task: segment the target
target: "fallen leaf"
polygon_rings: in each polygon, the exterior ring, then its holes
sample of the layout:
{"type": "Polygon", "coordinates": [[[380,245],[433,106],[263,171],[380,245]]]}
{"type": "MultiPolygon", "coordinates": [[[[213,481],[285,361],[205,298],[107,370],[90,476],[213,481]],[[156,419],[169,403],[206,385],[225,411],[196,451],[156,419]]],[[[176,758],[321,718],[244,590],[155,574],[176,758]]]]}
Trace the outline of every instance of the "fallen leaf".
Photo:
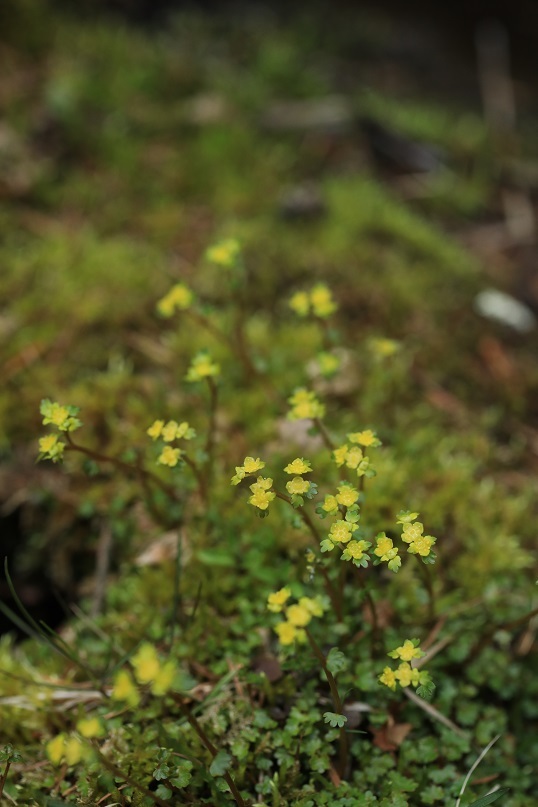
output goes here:
{"type": "Polygon", "coordinates": [[[371,729],[374,736],[373,744],[384,751],[395,751],[403,742],[413,727],[411,723],[397,723],[390,715],[386,723],[378,729],[371,729]]]}

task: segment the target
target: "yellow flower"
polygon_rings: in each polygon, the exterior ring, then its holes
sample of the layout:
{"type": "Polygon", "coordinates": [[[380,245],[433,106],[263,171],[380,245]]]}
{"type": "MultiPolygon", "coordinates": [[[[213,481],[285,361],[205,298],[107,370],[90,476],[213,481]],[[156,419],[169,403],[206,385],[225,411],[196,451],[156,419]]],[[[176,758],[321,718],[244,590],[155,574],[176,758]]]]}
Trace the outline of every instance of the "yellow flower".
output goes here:
{"type": "Polygon", "coordinates": [[[255,482],[250,487],[251,491],[255,492],[259,490],[262,491],[270,490],[272,486],[273,482],[273,478],[266,478],[259,476],[255,482]]]}
{"type": "Polygon", "coordinates": [[[336,496],[327,494],[322,505],[322,509],[329,514],[332,515],[336,514],[338,511],[338,502],[336,496]]]}
{"type": "Polygon", "coordinates": [[[377,437],[374,431],[369,429],[364,431],[348,434],[347,436],[350,442],[358,444],[364,447],[376,447],[382,444],[381,442],[377,437]]]}
{"type": "Polygon", "coordinates": [[[359,497],[358,490],[351,485],[346,483],[338,484],[338,492],[336,496],[336,501],[340,504],[346,507],[351,507],[356,503],[359,497]]]}
{"type": "Polygon", "coordinates": [[[321,318],[326,318],[336,311],[337,307],[331,295],[329,288],[323,284],[318,284],[312,288],[310,295],[310,299],[313,311],[315,315],[321,318]]]}
{"type": "Polygon", "coordinates": [[[371,467],[371,462],[368,456],[364,456],[362,460],[359,463],[356,469],[357,475],[359,477],[366,475],[370,471],[375,475],[371,467]]]}
{"type": "Polygon", "coordinates": [[[377,544],[374,550],[374,554],[378,556],[383,561],[388,561],[395,557],[398,551],[397,548],[394,548],[392,539],[388,538],[384,533],[380,533],[377,537],[377,544]]]}
{"type": "Polygon", "coordinates": [[[55,434],[50,434],[43,437],[39,439],[39,446],[40,452],[45,453],[49,453],[58,441],[58,436],[55,434]]]}
{"type": "Polygon", "coordinates": [[[351,558],[355,560],[361,560],[365,553],[366,549],[368,549],[369,544],[362,540],[351,540],[348,544],[346,548],[346,554],[351,558]]]}
{"type": "Polygon", "coordinates": [[[245,459],[242,467],[246,474],[250,474],[262,469],[265,467],[265,463],[259,458],[254,459],[254,458],[249,456],[244,458],[245,459]]]}
{"type": "Polygon", "coordinates": [[[400,349],[400,342],[386,338],[374,338],[370,340],[370,348],[373,354],[381,358],[392,356],[400,349]]]}
{"type": "Polygon", "coordinates": [[[288,474],[301,475],[312,471],[311,463],[308,461],[306,461],[302,458],[297,458],[290,463],[283,470],[288,474]]]}
{"type": "Polygon", "coordinates": [[[311,419],[322,418],[325,413],[325,408],[316,396],[314,392],[299,387],[288,400],[292,408],[288,414],[288,419],[292,420],[305,419],[311,419]]]}
{"type": "Polygon", "coordinates": [[[136,707],[140,701],[140,695],[136,687],[130,674],[125,670],[119,670],[114,679],[114,684],[111,696],[114,700],[124,701],[128,703],[129,706],[136,707]]]}
{"type": "Polygon", "coordinates": [[[290,297],[289,304],[290,308],[300,317],[306,317],[310,310],[310,298],[308,293],[303,291],[298,291],[290,297]]]}
{"type": "Polygon", "coordinates": [[[176,439],[182,439],[189,440],[193,439],[196,435],[196,431],[190,426],[188,422],[184,421],[179,424],[176,431],[176,439]]]}
{"type": "Polygon", "coordinates": [[[50,434],[39,439],[39,452],[43,455],[42,459],[51,459],[54,463],[62,459],[65,447],[65,443],[59,440],[57,434],[50,434]]]}
{"type": "Polygon", "coordinates": [[[405,523],[403,526],[402,535],[402,539],[404,542],[409,543],[416,541],[422,535],[424,528],[423,524],[420,522],[416,522],[412,524],[410,523],[405,523]]]}
{"type": "Polygon", "coordinates": [[[268,609],[275,613],[282,611],[284,605],[287,601],[291,595],[290,588],[284,587],[278,591],[270,594],[268,598],[268,609]]]}
{"type": "Polygon", "coordinates": [[[411,542],[408,548],[408,552],[412,554],[418,554],[423,557],[427,557],[431,551],[431,547],[435,544],[436,540],[433,536],[419,536],[411,542]]]}
{"type": "Polygon", "coordinates": [[[359,465],[363,458],[363,452],[358,446],[354,446],[348,450],[346,456],[346,466],[351,469],[357,469],[359,465]]]}
{"type": "Polygon", "coordinates": [[[399,658],[403,661],[408,662],[415,658],[421,658],[426,654],[410,640],[405,640],[402,646],[397,648],[389,654],[393,658],[399,658]]]}
{"type": "Polygon", "coordinates": [[[70,432],[79,428],[82,424],[80,420],[76,416],[79,411],[78,407],[70,406],[63,406],[56,402],[53,402],[48,399],[42,399],[40,406],[40,412],[43,416],[43,425],[51,424],[55,426],[61,431],[70,432]]]}
{"type": "Polygon", "coordinates": [[[345,463],[347,454],[349,449],[348,445],[344,444],[333,451],[333,456],[336,464],[339,468],[345,463]]]}
{"type": "Polygon", "coordinates": [[[390,667],[386,666],[383,671],[382,675],[379,677],[379,681],[394,691],[396,688],[396,677],[394,671],[390,667]]]}
{"type": "Polygon", "coordinates": [[[251,504],[261,510],[266,510],[276,494],[270,490],[273,482],[272,478],[264,478],[260,476],[257,479],[256,483],[253,483],[250,487],[252,494],[248,501],[251,504]]]}
{"type": "Polygon", "coordinates": [[[276,493],[269,491],[265,491],[257,489],[253,493],[248,500],[248,503],[256,507],[261,510],[267,510],[270,503],[275,497],[276,493]]]}
{"type": "Polygon", "coordinates": [[[76,765],[83,758],[84,746],[80,739],[75,736],[71,736],[65,741],[64,752],[65,759],[68,765],[76,765]]]}
{"type": "Polygon", "coordinates": [[[341,359],[333,353],[327,352],[320,352],[316,357],[320,372],[324,376],[331,376],[335,374],[341,366],[341,359]]]}
{"type": "Polygon", "coordinates": [[[289,606],[286,610],[286,616],[289,623],[296,627],[304,627],[310,623],[313,615],[310,609],[303,604],[296,604],[289,606]]]}
{"type": "Polygon", "coordinates": [[[164,696],[171,688],[177,673],[177,668],[175,663],[173,660],[169,660],[162,665],[150,684],[150,688],[152,693],[157,696],[164,696]]]}
{"type": "Polygon", "coordinates": [[[66,737],[65,733],[59,734],[48,742],[45,747],[46,753],[50,761],[55,765],[59,765],[64,757],[66,741],[66,737]]]}
{"type": "Polygon", "coordinates": [[[228,238],[213,245],[206,250],[206,258],[211,262],[218,266],[229,268],[237,264],[241,251],[240,245],[236,238],[228,238]]]}
{"type": "Polygon", "coordinates": [[[162,427],[161,432],[161,436],[164,441],[168,443],[173,441],[176,437],[179,426],[177,422],[173,420],[168,422],[162,427]]]}
{"type": "Polygon", "coordinates": [[[84,718],[78,721],[76,725],[76,729],[84,738],[92,738],[104,736],[105,731],[104,727],[99,719],[95,717],[84,718]]]}
{"type": "Polygon", "coordinates": [[[157,463],[171,467],[175,467],[178,463],[181,455],[182,454],[181,450],[177,448],[173,448],[169,446],[165,446],[163,449],[161,454],[157,460],[157,463]]]}
{"type": "Polygon", "coordinates": [[[146,684],[155,679],[160,670],[160,663],[157,652],[154,646],[148,643],[143,643],[132,657],[131,662],[134,668],[137,681],[141,684],[146,684]]]}
{"type": "Polygon", "coordinates": [[[291,480],[286,483],[286,489],[290,495],[300,495],[305,494],[309,490],[310,486],[310,482],[301,478],[302,477],[297,476],[291,480]]]}
{"type": "Polygon", "coordinates": [[[57,404],[53,404],[53,408],[50,417],[50,422],[54,425],[61,427],[65,422],[69,416],[69,412],[65,406],[61,406],[57,404]]]}
{"type": "Polygon", "coordinates": [[[163,317],[168,318],[172,316],[176,310],[185,310],[189,308],[193,302],[194,296],[191,290],[184,283],[178,283],[172,287],[166,295],[158,301],[157,306],[158,313],[163,317]]]}
{"type": "Polygon", "coordinates": [[[164,420],[155,420],[153,424],[148,428],[146,432],[151,439],[156,440],[160,436],[164,426],[164,420]]]}
{"type": "Polygon", "coordinates": [[[278,634],[279,640],[282,645],[290,645],[294,642],[297,637],[299,632],[297,628],[292,624],[288,622],[281,622],[276,626],[274,630],[278,634]]]}
{"type": "Polygon", "coordinates": [[[211,360],[211,356],[205,351],[197,354],[193,359],[190,367],[186,375],[186,380],[192,382],[198,381],[207,378],[217,376],[220,372],[220,366],[211,360]]]}
{"type": "Polygon", "coordinates": [[[324,612],[324,608],[323,603],[320,598],[301,597],[299,600],[299,605],[307,609],[314,617],[318,617],[322,616],[324,612]]]}
{"type": "Polygon", "coordinates": [[[413,669],[408,662],[402,662],[394,673],[395,677],[403,688],[410,685],[417,686],[419,683],[419,669],[413,669]]]}
{"type": "Polygon", "coordinates": [[[353,525],[343,520],[337,520],[331,527],[329,534],[329,539],[334,543],[346,543],[350,541],[352,535],[353,525]]]}

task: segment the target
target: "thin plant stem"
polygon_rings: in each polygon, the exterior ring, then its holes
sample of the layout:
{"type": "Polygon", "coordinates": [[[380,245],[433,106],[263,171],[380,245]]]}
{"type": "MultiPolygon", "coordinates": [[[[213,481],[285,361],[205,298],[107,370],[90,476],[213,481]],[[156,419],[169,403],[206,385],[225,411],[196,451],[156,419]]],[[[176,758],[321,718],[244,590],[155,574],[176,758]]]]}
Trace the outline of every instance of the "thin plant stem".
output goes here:
{"type": "Polygon", "coordinates": [[[93,599],[90,611],[91,617],[95,619],[102,612],[104,603],[111,558],[113,543],[113,532],[110,524],[104,523],[101,528],[97,548],[97,555],[93,599]]]}
{"type": "Polygon", "coordinates": [[[461,790],[458,795],[455,807],[459,807],[463,795],[469,780],[471,776],[474,771],[478,766],[482,760],[487,754],[491,748],[499,739],[501,735],[498,733],[482,751],[473,764],[469,770],[462,784],[461,790]]]}
{"type": "Polygon", "coordinates": [[[98,462],[105,462],[110,463],[119,469],[130,474],[140,475],[144,476],[158,486],[172,499],[177,499],[177,494],[173,487],[164,482],[155,474],[139,466],[132,465],[112,456],[100,453],[79,444],[74,441],[69,433],[65,432],[67,441],[66,450],[71,450],[79,452],[98,462]]]}
{"type": "Polygon", "coordinates": [[[7,778],[11,765],[11,760],[7,760],[5,768],[3,773],[0,779],[0,798],[2,797],[5,785],[7,778]]]}
{"type": "Polygon", "coordinates": [[[429,567],[421,561],[419,556],[415,555],[420,568],[422,577],[428,594],[428,622],[434,623],[436,617],[436,599],[429,567]]]}
{"type": "MultiPolygon", "coordinates": [[[[339,622],[343,622],[343,610],[338,593],[333,584],[329,576],[327,571],[321,563],[318,567],[323,578],[327,593],[330,599],[336,615],[339,622]]],[[[316,546],[320,544],[321,537],[312,519],[304,508],[299,508],[297,512],[312,535],[316,542],[316,546]]],[[[275,489],[276,497],[286,502],[292,506],[291,502],[291,498],[275,489]]]]}
{"type": "Polygon", "coordinates": [[[176,559],[174,571],[172,611],[170,625],[170,649],[172,649],[174,643],[176,624],[178,621],[183,626],[185,622],[185,616],[181,591],[182,561],[182,540],[181,531],[178,529],[176,544],[176,559]]]}
{"type": "Polygon", "coordinates": [[[354,566],[356,577],[359,582],[364,593],[364,597],[369,607],[372,619],[371,634],[371,650],[372,656],[375,656],[381,645],[381,637],[379,621],[379,617],[375,601],[370,590],[363,583],[361,571],[357,566],[354,566]]]}
{"type": "Polygon", "coordinates": [[[335,447],[334,443],[331,438],[325,426],[320,418],[317,417],[312,420],[315,426],[319,432],[323,442],[326,447],[330,452],[334,451],[335,447]]]}
{"type": "MultiPolygon", "coordinates": [[[[217,747],[213,744],[196,718],[188,708],[180,699],[175,697],[174,700],[179,707],[183,714],[213,758],[217,757],[218,751],[217,747]]],[[[240,807],[246,807],[243,799],[233,779],[229,773],[225,772],[223,776],[228,785],[236,803],[240,807]]]]}
{"type": "Polygon", "coordinates": [[[168,807],[169,802],[166,802],[141,784],[99,752],[95,745],[94,750],[97,755],[99,760],[103,766],[117,777],[122,779],[128,784],[140,792],[147,798],[151,799],[154,803],[160,807],[168,807]]]}
{"type": "Polygon", "coordinates": [[[210,375],[207,379],[209,390],[209,417],[208,430],[205,448],[208,458],[207,473],[207,477],[210,485],[212,480],[214,465],[214,455],[216,424],[216,420],[218,396],[218,388],[213,378],[210,375]]]}
{"type": "MultiPolygon", "coordinates": [[[[335,678],[327,665],[326,657],[308,629],[309,628],[305,628],[305,632],[313,653],[320,663],[326,676],[329,686],[335,712],[344,716],[343,708],[343,704],[339,694],[335,678]]],[[[338,772],[341,778],[345,778],[348,764],[348,736],[344,726],[339,729],[339,759],[338,772]]]]}
{"type": "Polygon", "coordinates": [[[196,480],[199,494],[202,502],[207,503],[207,490],[206,479],[197,464],[185,453],[181,458],[191,470],[196,480]]]}

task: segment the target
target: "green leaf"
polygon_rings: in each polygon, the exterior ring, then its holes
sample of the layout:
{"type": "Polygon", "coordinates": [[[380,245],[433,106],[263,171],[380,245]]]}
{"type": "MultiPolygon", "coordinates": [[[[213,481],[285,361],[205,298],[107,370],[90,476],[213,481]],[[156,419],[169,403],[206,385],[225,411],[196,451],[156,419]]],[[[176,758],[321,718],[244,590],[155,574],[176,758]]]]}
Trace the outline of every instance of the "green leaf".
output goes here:
{"type": "Polygon", "coordinates": [[[331,551],[334,549],[334,545],[330,539],[326,539],[322,540],[320,545],[321,551],[322,552],[326,552],[331,551]]]}
{"type": "Polygon", "coordinates": [[[202,563],[209,566],[214,566],[224,568],[230,568],[236,566],[236,561],[230,553],[222,550],[219,551],[215,550],[199,550],[197,553],[197,559],[202,563]]]}
{"type": "Polygon", "coordinates": [[[420,684],[416,690],[417,695],[427,701],[429,701],[432,699],[435,689],[435,684],[431,681],[427,681],[420,684]]]}
{"type": "Polygon", "coordinates": [[[487,807],[485,806],[491,804],[499,798],[509,792],[510,788],[502,788],[495,792],[480,798],[468,806],[471,807],[487,807]]]}
{"type": "Polygon", "coordinates": [[[214,758],[209,769],[210,773],[214,776],[222,776],[226,772],[230,765],[232,759],[231,755],[226,752],[221,750],[217,754],[214,758]]]}
{"type": "Polygon", "coordinates": [[[174,777],[170,779],[170,783],[174,786],[180,788],[186,787],[190,782],[192,778],[192,772],[193,763],[189,761],[186,761],[182,764],[177,766],[174,777]]]}
{"type": "Polygon", "coordinates": [[[345,724],[347,722],[347,718],[343,715],[335,713],[329,712],[325,712],[323,716],[325,722],[329,724],[333,728],[342,728],[345,724]]]}
{"type": "Polygon", "coordinates": [[[329,652],[326,660],[327,666],[331,673],[334,675],[346,669],[348,664],[346,657],[342,651],[335,647],[333,647],[329,652]]]}
{"type": "Polygon", "coordinates": [[[162,799],[169,799],[173,796],[173,791],[169,788],[162,784],[160,784],[155,791],[155,795],[162,799]]]}
{"type": "Polygon", "coordinates": [[[157,781],[164,780],[168,778],[170,773],[170,767],[166,764],[162,764],[154,770],[152,775],[157,781]]]}

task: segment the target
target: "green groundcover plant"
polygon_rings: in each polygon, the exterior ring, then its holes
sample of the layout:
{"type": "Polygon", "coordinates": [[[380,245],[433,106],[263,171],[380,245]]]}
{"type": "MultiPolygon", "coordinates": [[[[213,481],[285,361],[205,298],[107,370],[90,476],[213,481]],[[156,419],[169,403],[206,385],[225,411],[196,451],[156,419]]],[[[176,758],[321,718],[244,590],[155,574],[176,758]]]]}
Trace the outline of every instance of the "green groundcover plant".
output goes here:
{"type": "MultiPolygon", "coordinates": [[[[156,314],[171,332],[177,327],[194,349],[179,375],[180,402],[163,387],[133,423],[123,425],[124,445],[111,451],[83,425],[84,409],[45,398],[39,411],[46,431],[39,439],[39,459],[64,464],[72,474],[87,478],[82,508],[97,508],[92,489],[109,501],[108,519],[120,543],[139,523],[172,537],[173,553],[159,565],[123,566],[108,585],[103,612],[90,617],[82,609],[67,633],[54,633],[26,612],[6,571],[19,610],[2,609],[34,639],[23,656],[4,639],[1,670],[14,689],[4,702],[6,739],[0,790],[13,803],[60,805],[132,804],[343,805],[486,805],[502,798],[507,805],[525,805],[532,789],[531,750],[516,747],[504,706],[524,680],[525,696],[517,707],[517,721],[532,719],[536,680],[523,660],[513,660],[509,644],[537,615],[536,607],[522,608],[515,597],[508,617],[499,618],[491,600],[492,618],[485,624],[482,607],[460,601],[468,592],[448,583],[441,567],[452,550],[443,540],[444,524],[437,519],[438,537],[428,534],[428,495],[418,504],[425,514],[406,509],[410,501],[394,501],[389,476],[396,467],[395,455],[382,443],[383,411],[375,424],[363,422],[359,406],[335,405],[334,387],[351,373],[349,348],[341,341],[336,300],[325,282],[294,290],[277,323],[250,310],[244,288],[248,274],[239,241],[228,237],[206,250],[205,265],[223,276],[230,291],[216,310],[191,286],[179,281],[156,303],[156,314]],[[312,351],[308,382],[283,388],[280,379],[304,378],[304,349],[312,351]],[[297,339],[282,355],[277,327],[297,339]],[[467,776],[485,758],[485,777],[467,776]],[[507,776],[505,760],[519,758],[507,776]]],[[[377,336],[363,347],[373,383],[401,383],[406,346],[377,336]]]]}

